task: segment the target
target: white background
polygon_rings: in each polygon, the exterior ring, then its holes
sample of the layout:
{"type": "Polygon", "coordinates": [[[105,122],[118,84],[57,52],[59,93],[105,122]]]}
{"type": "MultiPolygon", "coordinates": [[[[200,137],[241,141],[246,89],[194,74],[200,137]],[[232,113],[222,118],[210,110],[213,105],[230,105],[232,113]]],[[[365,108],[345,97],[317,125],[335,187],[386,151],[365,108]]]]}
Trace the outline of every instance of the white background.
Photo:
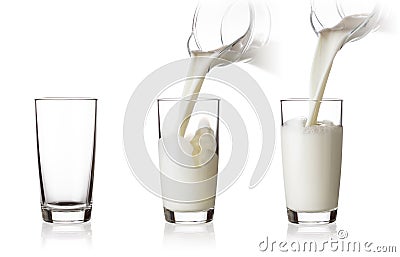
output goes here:
{"type": "MultiPolygon", "coordinates": [[[[123,119],[126,105],[136,85],[155,69],[170,62],[187,57],[186,40],[190,33],[192,16],[197,1],[160,0],[140,1],[98,1],[76,0],[64,1],[44,0],[30,1],[0,1],[0,93],[0,256],[35,255],[49,256],[148,255],[228,255],[262,256],[268,254],[258,251],[258,244],[268,236],[272,240],[327,237],[342,229],[348,231],[350,241],[370,241],[383,245],[397,245],[400,252],[398,215],[400,211],[399,197],[400,121],[399,80],[400,41],[398,31],[399,4],[393,1],[389,18],[384,29],[344,47],[337,56],[328,84],[325,96],[344,98],[344,137],[341,191],[337,224],[333,226],[316,228],[320,232],[308,232],[313,228],[289,226],[286,216],[278,129],[276,150],[270,169],[261,184],[254,189],[248,188],[251,170],[246,170],[234,186],[217,198],[215,221],[205,226],[175,227],[164,223],[161,200],[145,190],[133,176],[125,159],[122,138],[123,119]],[[98,147],[96,161],[93,214],[91,223],[68,227],[52,226],[41,222],[33,98],[43,96],[91,96],[99,98],[98,121],[98,147]]],[[[279,128],[279,98],[307,96],[309,71],[317,39],[309,23],[309,0],[270,0],[269,4],[272,15],[271,49],[265,69],[242,65],[261,85],[274,111],[277,128],[279,128]]]]}

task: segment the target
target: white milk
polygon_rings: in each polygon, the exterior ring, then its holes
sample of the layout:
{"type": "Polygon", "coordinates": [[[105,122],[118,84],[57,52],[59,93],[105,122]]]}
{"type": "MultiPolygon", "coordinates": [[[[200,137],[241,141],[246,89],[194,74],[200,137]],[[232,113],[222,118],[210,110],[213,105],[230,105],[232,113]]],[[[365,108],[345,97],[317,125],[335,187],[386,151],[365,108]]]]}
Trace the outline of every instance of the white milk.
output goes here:
{"type": "Polygon", "coordinates": [[[334,59],[337,53],[346,42],[350,34],[368,19],[369,15],[354,15],[346,17],[338,24],[332,28],[323,29],[319,34],[319,40],[313,62],[310,81],[310,99],[319,100],[312,104],[307,122],[307,126],[314,125],[316,124],[321,100],[322,100],[329,75],[334,59]]]}
{"type": "Polygon", "coordinates": [[[183,165],[179,163],[185,163],[187,159],[182,152],[178,149],[173,153],[174,159],[170,158],[172,152],[167,152],[164,147],[162,139],[159,140],[159,162],[162,173],[161,178],[161,184],[163,192],[163,201],[164,207],[170,210],[183,212],[188,211],[200,211],[207,210],[214,207],[215,201],[218,165],[218,156],[215,152],[215,148],[210,144],[208,149],[206,144],[201,143],[203,149],[200,153],[195,149],[187,139],[181,138],[186,153],[196,152],[189,165],[183,165]],[[182,184],[170,183],[170,179],[188,184],[182,184]],[[179,199],[178,202],[173,200],[179,199]]]}
{"type": "MultiPolygon", "coordinates": [[[[208,52],[194,51],[191,52],[191,58],[187,77],[192,79],[186,80],[182,94],[182,98],[196,100],[201,90],[206,74],[217,64],[216,59],[220,53],[223,49],[223,48],[208,52]]],[[[180,109],[181,113],[178,122],[182,124],[180,128],[179,135],[184,137],[186,130],[190,120],[190,116],[193,110],[196,101],[182,101],[180,109]]]]}
{"type": "Polygon", "coordinates": [[[306,118],[302,119],[296,119],[287,121],[281,128],[282,144],[282,154],[284,177],[286,200],[287,208],[299,212],[316,212],[329,211],[337,208],[340,182],[342,151],[342,126],[336,126],[330,121],[317,122],[321,125],[306,127],[306,118]]]}

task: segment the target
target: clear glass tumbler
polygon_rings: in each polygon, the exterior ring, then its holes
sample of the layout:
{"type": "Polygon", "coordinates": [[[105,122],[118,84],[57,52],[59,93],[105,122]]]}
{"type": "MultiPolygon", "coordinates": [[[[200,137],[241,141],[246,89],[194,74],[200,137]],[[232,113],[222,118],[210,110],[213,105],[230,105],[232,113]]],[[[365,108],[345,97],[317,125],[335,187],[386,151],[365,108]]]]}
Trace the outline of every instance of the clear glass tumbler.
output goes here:
{"type": "Polygon", "coordinates": [[[218,161],[219,99],[199,96],[196,100],[188,98],[180,99],[158,99],[159,135],[158,147],[159,151],[159,163],[161,179],[161,187],[165,217],[166,221],[173,223],[205,223],[213,220],[217,181],[218,161]]]}
{"type": "Polygon", "coordinates": [[[41,195],[41,203],[43,221],[54,223],[61,222],[85,222],[91,219],[93,180],[95,159],[96,131],[97,99],[91,98],[52,98],[35,99],[37,145],[38,161],[41,195]]]}
{"type": "Polygon", "coordinates": [[[281,131],[282,153],[283,170],[287,211],[289,221],[293,223],[330,223],[336,221],[341,171],[343,130],[342,123],[342,100],[338,99],[324,99],[319,102],[320,107],[318,117],[317,125],[306,126],[307,116],[317,100],[301,99],[289,99],[285,100],[281,100],[281,131]]]}

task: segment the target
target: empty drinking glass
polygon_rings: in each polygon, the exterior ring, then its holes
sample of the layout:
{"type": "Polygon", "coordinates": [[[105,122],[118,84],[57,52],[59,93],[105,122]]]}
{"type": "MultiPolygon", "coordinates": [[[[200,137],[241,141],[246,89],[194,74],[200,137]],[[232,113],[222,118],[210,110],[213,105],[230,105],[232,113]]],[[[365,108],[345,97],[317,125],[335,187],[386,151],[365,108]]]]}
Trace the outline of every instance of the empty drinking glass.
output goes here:
{"type": "Polygon", "coordinates": [[[52,98],[35,99],[37,145],[38,161],[41,195],[41,207],[43,220],[47,222],[84,222],[90,220],[92,207],[92,193],[95,158],[97,98],[52,98]]]}

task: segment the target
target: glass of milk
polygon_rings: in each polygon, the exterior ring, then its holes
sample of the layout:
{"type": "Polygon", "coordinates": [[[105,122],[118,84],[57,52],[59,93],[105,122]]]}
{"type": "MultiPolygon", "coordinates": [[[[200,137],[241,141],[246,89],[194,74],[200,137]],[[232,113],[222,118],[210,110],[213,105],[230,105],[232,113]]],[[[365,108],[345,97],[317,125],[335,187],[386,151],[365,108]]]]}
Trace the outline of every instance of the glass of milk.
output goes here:
{"type": "Polygon", "coordinates": [[[218,167],[218,147],[219,109],[219,98],[205,97],[199,95],[194,100],[191,96],[183,98],[168,98],[158,99],[159,139],[158,143],[160,176],[161,187],[165,217],[166,221],[173,223],[204,223],[212,221],[214,213],[218,167]]]}
{"type": "Polygon", "coordinates": [[[306,126],[308,114],[312,106],[315,106],[317,100],[303,99],[287,99],[281,101],[281,130],[282,156],[285,191],[288,220],[293,223],[330,223],[336,221],[341,170],[342,150],[342,137],[343,133],[342,120],[342,107],[343,101],[340,99],[324,99],[319,102],[319,110],[318,119],[316,125],[306,126]]]}

